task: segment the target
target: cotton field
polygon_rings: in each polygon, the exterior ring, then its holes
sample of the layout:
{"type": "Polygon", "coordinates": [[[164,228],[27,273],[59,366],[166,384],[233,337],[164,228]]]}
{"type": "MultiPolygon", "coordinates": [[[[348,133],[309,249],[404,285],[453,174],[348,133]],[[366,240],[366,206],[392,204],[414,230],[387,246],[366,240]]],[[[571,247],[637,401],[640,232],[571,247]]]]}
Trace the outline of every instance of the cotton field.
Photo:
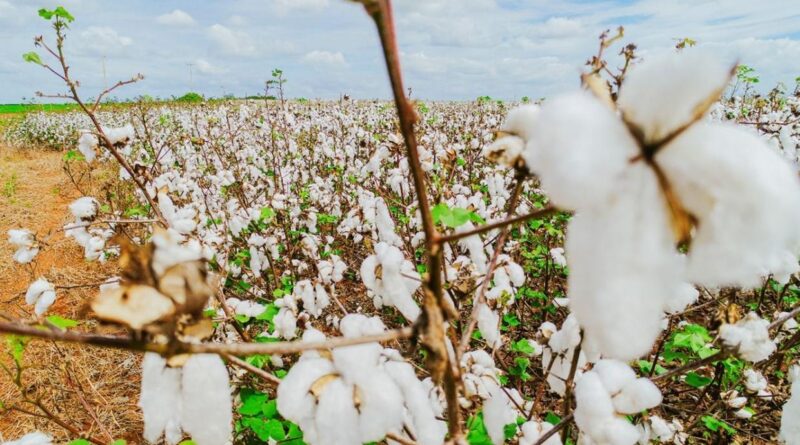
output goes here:
{"type": "Polygon", "coordinates": [[[767,443],[800,444],[799,351],[800,277],[800,92],[781,86],[762,94],[752,91],[752,72],[719,54],[684,43],[669,53],[638,58],[632,45],[623,48],[624,68],[610,68],[603,52],[619,38],[601,34],[600,47],[573,89],[539,100],[413,101],[406,97],[389,0],[362,1],[380,36],[394,100],[300,100],[284,98],[282,76],[274,84],[279,96],[186,103],[142,99],[126,105],[104,105],[103,97],[142,78],[119,82],[90,101],[79,94],[62,50],[73,16],[62,7],[38,13],[54,27],[55,37],[36,38],[37,51],[23,56],[62,79],[78,109],[56,113],[30,113],[3,128],[3,142],[16,150],[56,152],[70,200],[52,208],[34,204],[32,212],[58,224],[45,230],[36,222],[7,229],[8,258],[22,292],[9,296],[19,310],[0,321],[6,344],[1,419],[18,426],[3,444],[107,443],[353,445],[367,444],[588,445],[767,443]],[[65,347],[124,350],[112,367],[98,356],[94,377],[81,382],[80,360],[65,347]],[[85,271],[78,275],[57,272],[58,257],[72,248],[85,271]],[[48,390],[47,380],[63,374],[71,389],[66,396],[48,390]],[[120,397],[127,411],[104,417],[111,402],[96,387],[120,397]],[[117,382],[100,377],[110,372],[135,375],[117,382]]]}

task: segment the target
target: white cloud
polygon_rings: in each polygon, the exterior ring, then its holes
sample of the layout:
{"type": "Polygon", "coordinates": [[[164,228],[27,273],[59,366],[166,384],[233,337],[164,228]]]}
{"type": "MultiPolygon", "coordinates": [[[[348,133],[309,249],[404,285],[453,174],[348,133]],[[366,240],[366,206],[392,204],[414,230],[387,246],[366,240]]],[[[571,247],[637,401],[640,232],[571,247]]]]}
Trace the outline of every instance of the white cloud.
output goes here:
{"type": "Polygon", "coordinates": [[[281,14],[286,14],[293,11],[310,12],[317,12],[322,10],[329,6],[329,0],[274,0],[274,6],[277,12],[281,14]]]}
{"type": "Polygon", "coordinates": [[[348,66],[344,56],[341,52],[333,52],[327,51],[315,50],[310,52],[309,52],[303,57],[303,61],[312,65],[320,67],[343,67],[348,66]]]}
{"type": "Polygon", "coordinates": [[[82,47],[88,51],[95,54],[112,56],[116,55],[126,47],[130,46],[134,41],[129,37],[121,36],[117,31],[110,27],[106,27],[90,26],[80,34],[81,38],[82,47]]]}
{"type": "Polygon", "coordinates": [[[227,54],[239,56],[253,56],[257,53],[257,49],[251,37],[245,33],[240,31],[234,31],[220,24],[215,24],[208,28],[208,33],[211,39],[227,54]]]}
{"type": "Polygon", "coordinates": [[[217,66],[211,63],[204,59],[200,58],[195,60],[194,65],[196,67],[198,72],[205,74],[221,74],[227,72],[227,68],[217,66]]]}
{"type": "Polygon", "coordinates": [[[550,38],[572,36],[577,34],[583,31],[583,26],[579,20],[562,17],[551,17],[540,26],[535,28],[534,32],[537,36],[550,38]]]}
{"type": "Polygon", "coordinates": [[[179,9],[177,9],[169,13],[161,15],[156,18],[156,21],[160,24],[172,26],[190,26],[196,24],[196,22],[192,16],[185,12],[179,9]]]}

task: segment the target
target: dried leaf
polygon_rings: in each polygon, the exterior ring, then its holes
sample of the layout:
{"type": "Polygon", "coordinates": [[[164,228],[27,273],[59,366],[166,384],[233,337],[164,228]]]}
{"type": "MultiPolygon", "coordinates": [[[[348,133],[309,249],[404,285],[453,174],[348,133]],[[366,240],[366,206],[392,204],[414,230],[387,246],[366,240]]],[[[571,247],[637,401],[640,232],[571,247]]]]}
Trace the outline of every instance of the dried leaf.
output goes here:
{"type": "Polygon", "coordinates": [[[91,304],[92,309],[100,319],[107,321],[123,324],[137,330],[151,323],[169,318],[176,311],[173,301],[150,286],[133,284],[128,286],[123,286],[103,292],[95,298],[91,304]]]}

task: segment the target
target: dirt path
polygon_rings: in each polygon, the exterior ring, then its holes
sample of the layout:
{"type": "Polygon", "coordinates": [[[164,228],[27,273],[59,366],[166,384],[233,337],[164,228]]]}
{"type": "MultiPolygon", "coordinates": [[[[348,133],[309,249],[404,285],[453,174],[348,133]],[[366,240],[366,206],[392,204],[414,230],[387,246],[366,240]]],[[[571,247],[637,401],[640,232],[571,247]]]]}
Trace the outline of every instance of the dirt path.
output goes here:
{"type": "MultiPolygon", "coordinates": [[[[84,261],[82,249],[72,240],[65,238],[61,229],[70,219],[68,205],[79,196],[62,169],[62,152],[11,149],[0,145],[0,315],[13,319],[34,321],[32,308],[24,303],[24,294],[30,282],[41,276],[59,287],[101,282],[113,272],[113,266],[84,261]],[[47,244],[36,258],[35,266],[15,264],[12,259],[13,250],[7,241],[6,231],[16,228],[28,228],[47,244]]],[[[140,419],[135,405],[138,394],[138,359],[134,354],[41,342],[30,342],[25,352],[23,384],[31,400],[40,399],[47,408],[76,431],[108,441],[108,437],[128,439],[130,444],[142,442],[135,432],[140,430],[140,419]]],[[[40,430],[53,435],[57,442],[74,440],[76,435],[50,421],[10,410],[0,411],[0,441],[14,439],[32,430],[40,430]]],[[[98,291],[95,286],[57,290],[57,300],[48,313],[80,321],[85,319],[88,301],[98,291]]],[[[8,406],[21,402],[20,391],[3,372],[0,376],[0,402],[8,406]]],[[[0,361],[7,366],[13,365],[8,356],[6,343],[2,340],[0,361]]],[[[94,322],[82,322],[78,329],[95,329],[94,322]]],[[[20,407],[35,411],[35,406],[23,403],[20,407]]]]}

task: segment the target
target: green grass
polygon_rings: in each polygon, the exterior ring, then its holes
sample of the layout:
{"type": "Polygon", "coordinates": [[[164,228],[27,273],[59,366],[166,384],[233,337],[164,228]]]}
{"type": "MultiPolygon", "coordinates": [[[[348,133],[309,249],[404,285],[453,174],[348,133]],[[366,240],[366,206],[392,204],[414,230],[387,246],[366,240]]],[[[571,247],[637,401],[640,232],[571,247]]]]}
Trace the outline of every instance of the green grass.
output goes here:
{"type": "Polygon", "coordinates": [[[69,111],[75,109],[77,105],[71,104],[0,104],[0,114],[19,114],[38,111],[69,111]]]}

